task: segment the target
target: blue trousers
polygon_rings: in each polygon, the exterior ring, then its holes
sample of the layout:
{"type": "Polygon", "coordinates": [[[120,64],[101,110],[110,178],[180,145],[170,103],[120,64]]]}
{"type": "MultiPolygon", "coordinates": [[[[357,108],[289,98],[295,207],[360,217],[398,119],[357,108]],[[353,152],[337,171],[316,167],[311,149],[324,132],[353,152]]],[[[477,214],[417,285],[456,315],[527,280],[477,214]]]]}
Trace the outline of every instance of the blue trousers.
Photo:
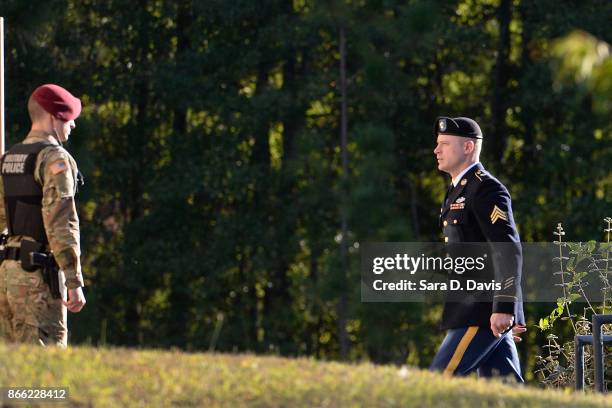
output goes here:
{"type": "Polygon", "coordinates": [[[467,375],[475,371],[482,377],[503,376],[513,375],[518,382],[524,382],[522,375],[516,347],[510,330],[500,338],[494,336],[490,328],[472,326],[459,328],[449,330],[438,351],[429,370],[443,371],[445,375],[467,375]]]}

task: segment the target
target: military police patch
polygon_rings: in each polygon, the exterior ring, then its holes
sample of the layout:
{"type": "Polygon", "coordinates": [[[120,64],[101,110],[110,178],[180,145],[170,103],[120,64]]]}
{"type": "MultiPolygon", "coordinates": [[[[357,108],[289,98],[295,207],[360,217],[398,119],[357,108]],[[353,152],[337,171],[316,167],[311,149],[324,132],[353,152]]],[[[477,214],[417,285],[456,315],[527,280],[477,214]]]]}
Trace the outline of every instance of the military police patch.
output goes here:
{"type": "Polygon", "coordinates": [[[447,126],[446,119],[443,118],[438,121],[438,127],[440,132],[444,132],[447,128],[447,126]]]}
{"type": "Polygon", "coordinates": [[[4,158],[2,165],[2,174],[24,174],[26,167],[26,162],[29,156],[28,154],[7,154],[4,158]]]}

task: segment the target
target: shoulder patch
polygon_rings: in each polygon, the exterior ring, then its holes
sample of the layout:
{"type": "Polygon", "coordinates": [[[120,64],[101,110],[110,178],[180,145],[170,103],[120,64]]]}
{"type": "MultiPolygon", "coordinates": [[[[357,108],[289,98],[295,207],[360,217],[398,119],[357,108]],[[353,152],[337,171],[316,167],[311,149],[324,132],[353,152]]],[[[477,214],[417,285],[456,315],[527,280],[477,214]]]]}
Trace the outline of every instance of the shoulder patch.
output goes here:
{"type": "Polygon", "coordinates": [[[67,162],[63,159],[61,159],[56,161],[49,165],[49,168],[53,174],[54,175],[64,172],[68,170],[68,166],[67,162]]]}

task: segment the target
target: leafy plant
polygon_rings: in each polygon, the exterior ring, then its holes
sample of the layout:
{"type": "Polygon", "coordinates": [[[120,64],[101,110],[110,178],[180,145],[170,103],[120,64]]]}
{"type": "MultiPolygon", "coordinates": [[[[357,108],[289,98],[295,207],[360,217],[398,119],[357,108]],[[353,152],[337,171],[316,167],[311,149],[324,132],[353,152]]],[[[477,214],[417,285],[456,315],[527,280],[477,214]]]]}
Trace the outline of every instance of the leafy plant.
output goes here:
{"type": "MultiPolygon", "coordinates": [[[[573,243],[562,240],[565,235],[562,224],[558,224],[554,233],[558,238],[553,242],[559,247],[559,256],[552,260],[559,263],[559,270],[554,273],[561,283],[555,283],[563,288],[563,296],[557,299],[556,307],[551,311],[549,315],[540,319],[538,326],[542,331],[552,331],[547,337],[548,343],[544,348],[548,352],[546,356],[537,356],[538,373],[542,375],[541,382],[548,386],[559,387],[571,385],[575,379],[574,356],[574,340],[563,343],[558,342],[559,337],[552,333],[555,323],[559,320],[570,325],[574,336],[579,335],[587,335],[592,333],[591,321],[592,315],[597,313],[606,314],[612,312],[612,286],[609,279],[610,269],[610,251],[612,247],[610,240],[612,229],[612,218],[606,217],[604,221],[605,242],[599,243],[593,241],[573,243]],[[585,290],[587,284],[586,279],[590,276],[597,276],[601,285],[602,299],[601,304],[593,302],[589,299],[585,290]],[[579,313],[571,306],[578,300],[582,300],[582,309],[579,313]]],[[[590,348],[585,348],[585,378],[586,386],[592,385],[591,375],[593,371],[591,352],[590,348]]],[[[602,334],[610,330],[609,325],[603,325],[602,334]]]]}

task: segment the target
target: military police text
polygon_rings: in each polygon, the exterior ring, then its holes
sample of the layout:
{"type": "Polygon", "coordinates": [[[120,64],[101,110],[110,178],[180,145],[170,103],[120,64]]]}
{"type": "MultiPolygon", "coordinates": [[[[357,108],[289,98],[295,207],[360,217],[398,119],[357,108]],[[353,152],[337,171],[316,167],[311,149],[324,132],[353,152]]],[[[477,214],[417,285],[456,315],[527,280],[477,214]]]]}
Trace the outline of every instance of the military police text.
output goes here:
{"type": "Polygon", "coordinates": [[[7,174],[23,174],[25,167],[25,163],[28,156],[27,154],[7,154],[3,162],[2,169],[2,173],[7,174]]]}

